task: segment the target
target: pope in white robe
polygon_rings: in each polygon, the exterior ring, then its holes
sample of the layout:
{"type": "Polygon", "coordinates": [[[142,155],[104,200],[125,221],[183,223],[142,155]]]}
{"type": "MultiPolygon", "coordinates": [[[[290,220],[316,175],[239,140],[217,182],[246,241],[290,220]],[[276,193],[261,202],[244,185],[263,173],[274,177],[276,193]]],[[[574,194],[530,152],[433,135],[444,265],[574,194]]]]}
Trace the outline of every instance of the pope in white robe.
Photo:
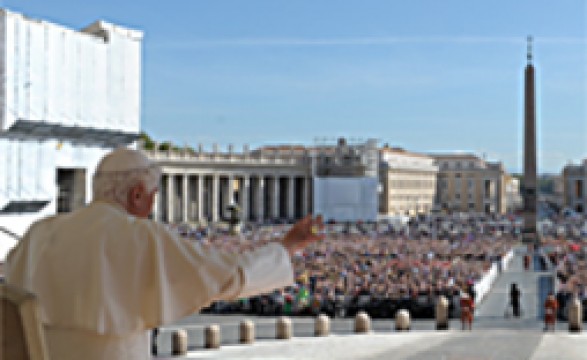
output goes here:
{"type": "Polygon", "coordinates": [[[49,353],[52,359],[150,359],[149,330],[162,325],[169,324],[197,311],[214,300],[235,299],[265,292],[292,284],[293,273],[290,255],[308,244],[322,238],[314,229],[323,226],[321,220],[308,217],[295,224],[282,240],[243,254],[227,253],[182,239],[161,225],[146,218],[151,211],[160,175],[159,169],[138,151],[119,148],[102,160],[94,177],[94,201],[86,207],[71,213],[51,217],[33,224],[6,260],[6,282],[27,289],[38,297],[49,353]]]}

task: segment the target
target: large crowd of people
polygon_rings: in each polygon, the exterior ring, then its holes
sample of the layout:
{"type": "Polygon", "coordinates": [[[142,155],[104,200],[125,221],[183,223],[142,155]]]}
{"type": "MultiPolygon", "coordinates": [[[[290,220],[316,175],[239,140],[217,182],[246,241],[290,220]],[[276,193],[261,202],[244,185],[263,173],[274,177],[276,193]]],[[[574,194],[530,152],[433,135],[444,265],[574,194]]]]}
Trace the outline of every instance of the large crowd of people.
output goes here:
{"type": "MultiPolygon", "coordinates": [[[[465,292],[475,297],[475,285],[489,269],[493,263],[501,259],[517,240],[521,223],[512,217],[456,215],[446,216],[413,218],[406,222],[382,221],[375,223],[331,223],[326,226],[326,239],[307,248],[293,258],[296,285],[266,295],[250,299],[242,299],[237,303],[216,303],[207,310],[218,312],[252,312],[260,314],[306,314],[324,312],[332,314],[350,315],[359,310],[365,310],[373,316],[393,316],[395,309],[401,307],[408,308],[415,317],[433,316],[434,304],[439,294],[445,295],[449,300],[451,311],[457,311],[460,295],[465,292]]],[[[231,235],[226,229],[181,227],[176,229],[185,236],[197,241],[231,251],[246,251],[282,237],[289,225],[247,225],[239,235],[231,235]]]]}
{"type": "MultiPolygon", "coordinates": [[[[409,308],[415,316],[431,317],[437,296],[441,294],[448,298],[453,316],[458,310],[460,296],[465,292],[475,297],[475,285],[489,269],[494,262],[498,262],[519,240],[523,220],[514,216],[457,214],[452,215],[416,217],[405,222],[385,220],[374,223],[329,223],[326,228],[326,239],[309,247],[294,257],[295,285],[264,296],[241,300],[237,303],[216,303],[207,311],[228,312],[253,312],[259,314],[309,314],[318,312],[352,314],[359,310],[365,310],[376,316],[392,316],[398,307],[409,308]]],[[[552,270],[556,275],[555,294],[560,305],[559,318],[566,318],[566,305],[574,295],[587,305],[587,218],[584,214],[572,216],[552,214],[537,223],[543,246],[540,250],[544,270],[552,270]]],[[[246,251],[283,237],[290,224],[249,224],[237,235],[231,235],[226,228],[178,227],[177,231],[190,239],[231,251],[246,251]]]]}
{"type": "Polygon", "coordinates": [[[558,315],[562,320],[567,318],[567,305],[572,297],[577,296],[587,306],[587,216],[574,215],[576,216],[554,216],[539,223],[542,236],[542,246],[540,252],[544,259],[545,270],[552,270],[555,274],[555,285],[556,297],[559,304],[558,315]]]}

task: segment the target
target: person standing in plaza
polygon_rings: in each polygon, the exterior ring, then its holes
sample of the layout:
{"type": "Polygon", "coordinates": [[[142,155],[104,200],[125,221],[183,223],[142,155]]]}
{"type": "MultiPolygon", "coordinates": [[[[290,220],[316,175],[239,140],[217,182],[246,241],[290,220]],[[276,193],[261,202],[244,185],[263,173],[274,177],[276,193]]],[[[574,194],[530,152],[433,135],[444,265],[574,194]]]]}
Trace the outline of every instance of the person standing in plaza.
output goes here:
{"type": "Polygon", "coordinates": [[[556,317],[557,310],[559,306],[553,292],[549,292],[544,304],[544,322],[545,324],[544,331],[550,330],[555,331],[556,317]]]}
{"type": "Polygon", "coordinates": [[[518,287],[516,283],[512,283],[509,296],[510,296],[510,304],[512,308],[513,316],[516,317],[520,317],[520,304],[521,292],[518,287]]]}
{"type": "Polygon", "coordinates": [[[323,239],[321,218],[308,216],[294,224],[281,239],[245,253],[231,253],[186,240],[162,224],[149,220],[161,176],[160,168],[138,151],[127,149],[116,149],[101,160],[93,177],[93,201],[87,206],[74,212],[50,217],[33,224],[7,258],[5,271],[7,283],[34,293],[38,299],[50,358],[62,360],[102,360],[109,359],[142,360],[150,358],[149,333],[151,329],[175,322],[218,300],[231,300],[263,293],[293,284],[295,277],[290,257],[307,245],[323,239]]]}
{"type": "Polygon", "coordinates": [[[474,301],[468,293],[464,292],[461,295],[460,304],[461,312],[461,316],[462,330],[465,330],[467,328],[472,331],[472,325],[474,314],[475,305],[474,301]]]}
{"type": "Polygon", "coordinates": [[[523,260],[524,264],[524,268],[527,272],[529,270],[530,264],[530,256],[529,254],[525,254],[523,260]]]}

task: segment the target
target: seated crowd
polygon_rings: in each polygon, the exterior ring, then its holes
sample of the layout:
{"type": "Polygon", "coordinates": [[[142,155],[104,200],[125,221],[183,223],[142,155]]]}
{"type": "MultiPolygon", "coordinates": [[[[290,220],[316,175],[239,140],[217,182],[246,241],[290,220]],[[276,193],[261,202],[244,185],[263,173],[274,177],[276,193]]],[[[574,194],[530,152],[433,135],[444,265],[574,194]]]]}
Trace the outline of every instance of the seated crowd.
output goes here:
{"type": "Polygon", "coordinates": [[[571,221],[553,221],[553,225],[545,229],[543,239],[542,252],[547,263],[547,269],[552,270],[556,275],[556,280],[555,285],[556,295],[559,305],[558,314],[560,319],[566,319],[567,315],[567,305],[573,296],[577,296],[583,303],[583,310],[587,311],[586,307],[587,303],[587,227],[586,229],[587,220],[574,219],[571,221]]]}
{"type": "MultiPolygon", "coordinates": [[[[387,223],[371,224],[329,224],[326,229],[327,235],[325,240],[310,246],[293,258],[296,285],[263,296],[249,299],[242,299],[237,303],[215,303],[206,311],[221,312],[251,312],[259,314],[312,314],[323,312],[331,314],[350,315],[359,310],[365,310],[373,316],[392,317],[398,307],[408,308],[415,317],[433,317],[433,307],[438,295],[445,295],[449,300],[451,311],[457,308],[460,292],[466,292],[474,296],[474,286],[490,268],[493,262],[502,258],[516,242],[514,220],[485,218],[473,219],[414,219],[404,226],[395,226],[387,223]]],[[[230,235],[226,230],[198,228],[194,230],[178,229],[184,235],[198,241],[231,251],[246,251],[281,237],[290,225],[247,226],[240,235],[230,235]]]]}

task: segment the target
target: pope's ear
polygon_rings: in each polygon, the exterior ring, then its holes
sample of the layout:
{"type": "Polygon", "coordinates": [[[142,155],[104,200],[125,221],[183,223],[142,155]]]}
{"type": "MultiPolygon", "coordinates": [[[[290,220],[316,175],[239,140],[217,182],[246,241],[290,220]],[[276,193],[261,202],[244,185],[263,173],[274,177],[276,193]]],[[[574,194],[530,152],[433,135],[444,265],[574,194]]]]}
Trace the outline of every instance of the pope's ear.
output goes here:
{"type": "Polygon", "coordinates": [[[137,201],[138,201],[142,198],[143,194],[144,186],[143,187],[141,183],[131,187],[128,193],[127,198],[127,199],[130,205],[131,204],[135,205],[137,201]]]}

